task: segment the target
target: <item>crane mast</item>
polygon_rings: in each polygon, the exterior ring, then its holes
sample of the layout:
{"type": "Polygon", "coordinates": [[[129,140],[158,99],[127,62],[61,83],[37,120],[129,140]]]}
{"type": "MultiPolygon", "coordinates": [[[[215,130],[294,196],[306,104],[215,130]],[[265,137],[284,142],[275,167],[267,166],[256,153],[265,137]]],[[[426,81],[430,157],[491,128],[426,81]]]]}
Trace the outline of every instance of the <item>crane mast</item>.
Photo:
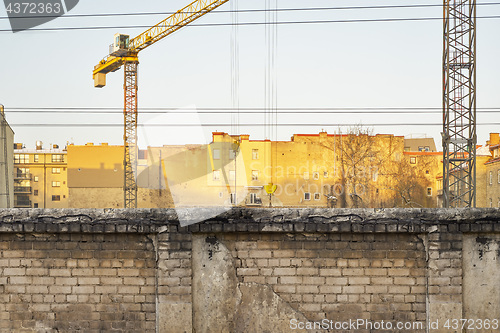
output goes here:
{"type": "Polygon", "coordinates": [[[128,35],[116,34],[114,42],[110,49],[110,54],[96,65],[93,72],[94,86],[100,88],[106,86],[106,73],[118,71],[123,65],[124,69],[124,162],[124,208],[137,208],[137,185],[136,181],[137,167],[137,135],[138,113],[138,53],[143,50],[222,5],[230,0],[196,0],[130,40],[128,35]]]}

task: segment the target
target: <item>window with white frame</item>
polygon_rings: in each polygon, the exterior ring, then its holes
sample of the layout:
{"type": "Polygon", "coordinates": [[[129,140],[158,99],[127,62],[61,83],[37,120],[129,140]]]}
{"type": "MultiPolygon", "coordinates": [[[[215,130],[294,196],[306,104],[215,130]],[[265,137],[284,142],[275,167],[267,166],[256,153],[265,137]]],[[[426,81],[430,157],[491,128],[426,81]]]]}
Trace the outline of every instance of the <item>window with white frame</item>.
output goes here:
{"type": "Polygon", "coordinates": [[[220,179],[220,170],[213,170],[213,180],[215,181],[219,181],[220,179]]]}
{"type": "Polygon", "coordinates": [[[305,192],[304,195],[304,200],[310,200],[311,198],[311,194],[309,192],[305,192]]]}
{"type": "Polygon", "coordinates": [[[308,180],[309,178],[309,172],[304,172],[303,175],[304,180],[308,180]]]}
{"type": "Polygon", "coordinates": [[[230,149],[229,152],[229,158],[231,159],[235,159],[236,157],[236,151],[232,149],[230,149]]]}
{"type": "Polygon", "coordinates": [[[325,171],[323,173],[324,178],[328,178],[328,173],[329,172],[325,171]]]}
{"type": "Polygon", "coordinates": [[[319,172],[313,172],[313,180],[319,180],[319,172]]]}
{"type": "Polygon", "coordinates": [[[52,162],[64,162],[64,155],[60,154],[53,154],[52,157],[52,162]]]}
{"type": "Polygon", "coordinates": [[[316,200],[316,201],[320,200],[321,196],[320,197],[320,193],[314,193],[314,200],[316,200]]]}
{"type": "Polygon", "coordinates": [[[258,198],[256,193],[250,193],[250,202],[251,204],[255,204],[258,203],[258,198]]]}
{"type": "Polygon", "coordinates": [[[213,159],[215,160],[219,160],[220,158],[220,149],[213,149],[213,159]]]}
{"type": "Polygon", "coordinates": [[[493,183],[493,173],[491,170],[489,173],[489,184],[492,185],[493,183]]]}
{"type": "Polygon", "coordinates": [[[497,171],[497,181],[500,185],[500,169],[498,170],[497,171]]]}
{"type": "Polygon", "coordinates": [[[60,181],[52,181],[52,187],[60,187],[61,185],[60,181]]]}
{"type": "Polygon", "coordinates": [[[410,164],[416,164],[416,157],[410,157],[410,164]]]}
{"type": "Polygon", "coordinates": [[[230,200],[231,204],[236,204],[236,193],[231,193],[230,196],[230,200]]]}
{"type": "Polygon", "coordinates": [[[432,196],[432,187],[427,187],[427,196],[432,196]]]}
{"type": "Polygon", "coordinates": [[[61,172],[61,168],[52,168],[52,174],[60,174],[61,172]]]}
{"type": "Polygon", "coordinates": [[[259,150],[257,149],[252,149],[252,159],[255,160],[259,159],[259,150]]]}
{"type": "Polygon", "coordinates": [[[14,163],[23,164],[29,163],[29,155],[27,154],[14,154],[14,163]]]}
{"type": "Polygon", "coordinates": [[[259,179],[259,171],[257,170],[252,170],[251,174],[253,182],[254,181],[255,181],[259,179]]]}

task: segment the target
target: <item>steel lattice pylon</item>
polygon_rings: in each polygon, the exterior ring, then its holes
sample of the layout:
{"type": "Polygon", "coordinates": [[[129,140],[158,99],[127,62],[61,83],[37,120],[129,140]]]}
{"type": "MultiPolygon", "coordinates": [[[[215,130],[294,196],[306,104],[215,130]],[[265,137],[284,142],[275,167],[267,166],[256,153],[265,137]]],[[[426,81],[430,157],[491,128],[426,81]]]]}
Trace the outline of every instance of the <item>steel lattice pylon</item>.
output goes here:
{"type": "Polygon", "coordinates": [[[476,203],[476,69],[476,0],[444,0],[444,40],[443,63],[443,197],[443,204],[444,208],[455,207],[475,207],[476,203]]]}
{"type": "Polygon", "coordinates": [[[132,61],[130,62],[125,62],[124,67],[125,84],[124,89],[124,175],[124,202],[125,208],[137,208],[137,185],[136,181],[137,161],[137,122],[138,118],[137,99],[137,93],[138,89],[137,78],[138,61],[132,61]]]}

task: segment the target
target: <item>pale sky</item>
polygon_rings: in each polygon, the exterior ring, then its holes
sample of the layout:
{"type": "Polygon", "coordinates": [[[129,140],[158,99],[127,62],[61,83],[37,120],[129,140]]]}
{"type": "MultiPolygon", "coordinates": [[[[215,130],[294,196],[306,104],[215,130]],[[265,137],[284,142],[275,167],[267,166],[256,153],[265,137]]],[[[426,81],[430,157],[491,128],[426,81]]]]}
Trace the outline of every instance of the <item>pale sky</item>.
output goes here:
{"type": "MultiPolygon", "coordinates": [[[[321,108],[353,108],[360,107],[441,108],[442,21],[423,21],[278,25],[278,46],[276,50],[278,107],[321,108]]],[[[109,123],[122,124],[123,117],[119,109],[123,107],[123,70],[108,75],[106,88],[93,88],[92,69],[106,54],[116,32],[137,36],[145,28],[97,30],[0,32],[0,103],[5,105],[8,120],[15,132],[15,140],[31,148],[39,140],[64,146],[68,141],[76,144],[107,142],[111,144],[122,144],[123,127],[16,127],[15,123],[109,123]],[[17,113],[8,110],[17,107],[52,107],[117,108],[113,114],[17,113]]],[[[139,84],[139,106],[153,108],[179,108],[189,110],[200,108],[226,108],[231,106],[231,26],[212,27],[186,27],[140,53],[139,84]]],[[[265,26],[239,26],[239,93],[240,107],[264,107],[264,76],[266,64],[265,26]]],[[[500,76],[498,33],[500,29],[500,19],[477,19],[477,107],[482,108],[500,108],[499,80],[500,76]]],[[[297,12],[279,12],[278,21],[299,21],[423,17],[442,17],[442,7],[425,8],[340,10],[297,12]]],[[[280,114],[278,123],[324,124],[351,123],[442,123],[442,114],[309,114],[300,115],[280,114]]],[[[114,0],[99,1],[82,0],[70,14],[173,12],[188,4],[190,0],[148,1],[114,0]]],[[[147,140],[140,142],[155,145],[165,144],[199,143],[213,131],[230,131],[230,127],[214,126],[169,127],[146,131],[147,140]]],[[[47,28],[73,26],[152,26],[166,15],[59,18],[38,28],[47,28]]],[[[441,4],[435,0],[382,0],[378,1],[346,0],[278,0],[278,8],[361,6],[415,4],[441,4]]],[[[153,123],[230,124],[231,115],[184,114],[140,115],[140,123],[153,123]]],[[[374,127],[373,132],[400,135],[424,133],[435,138],[437,147],[441,151],[440,126],[392,126],[374,127]]],[[[239,132],[250,134],[253,139],[264,139],[263,126],[249,127],[244,123],[265,123],[263,114],[241,115],[239,132]]],[[[279,126],[277,139],[288,140],[293,133],[317,133],[323,128],[332,134],[338,127],[316,126],[286,127],[279,126]]],[[[210,13],[194,24],[231,23],[230,13],[210,13]]],[[[500,125],[478,125],[478,144],[484,144],[489,132],[500,132],[500,125]]],[[[265,0],[238,0],[240,9],[265,9],[265,0]]],[[[500,113],[478,113],[478,124],[500,123],[500,113]]],[[[264,13],[240,13],[239,22],[264,22],[264,13]]],[[[500,15],[500,5],[477,7],[478,16],[500,15]]],[[[0,9],[0,30],[11,29],[3,5],[0,9]]],[[[227,2],[217,10],[229,10],[232,6],[227,2]]]]}

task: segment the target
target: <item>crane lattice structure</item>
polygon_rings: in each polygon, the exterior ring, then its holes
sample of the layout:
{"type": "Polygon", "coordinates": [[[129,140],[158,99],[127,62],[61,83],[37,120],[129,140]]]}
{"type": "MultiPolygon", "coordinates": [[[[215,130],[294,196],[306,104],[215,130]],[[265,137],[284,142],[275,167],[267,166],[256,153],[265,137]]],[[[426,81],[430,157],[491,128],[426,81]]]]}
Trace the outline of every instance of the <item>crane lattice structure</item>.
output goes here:
{"type": "Polygon", "coordinates": [[[475,207],[476,203],[476,64],[476,0],[444,0],[444,39],[443,62],[443,197],[443,204],[444,208],[455,207],[475,207]]]}
{"type": "Polygon", "coordinates": [[[116,34],[114,43],[111,47],[110,54],[94,67],[93,75],[95,87],[104,87],[106,83],[106,73],[114,72],[124,66],[124,208],[137,208],[137,185],[136,181],[137,169],[137,135],[138,113],[138,85],[137,80],[139,59],[138,61],[138,53],[143,50],[222,5],[230,0],[196,0],[131,40],[128,35],[116,34]]]}

